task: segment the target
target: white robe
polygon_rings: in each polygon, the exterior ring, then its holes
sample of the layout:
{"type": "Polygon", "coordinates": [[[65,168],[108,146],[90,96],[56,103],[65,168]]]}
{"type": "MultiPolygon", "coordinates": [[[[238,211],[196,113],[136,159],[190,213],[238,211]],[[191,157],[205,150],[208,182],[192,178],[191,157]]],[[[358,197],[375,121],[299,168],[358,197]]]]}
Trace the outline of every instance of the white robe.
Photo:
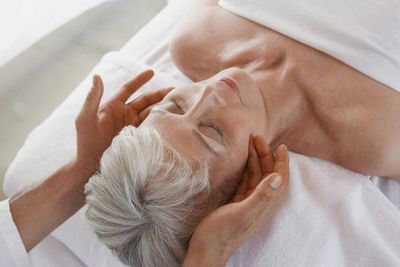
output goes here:
{"type": "Polygon", "coordinates": [[[15,267],[24,267],[31,266],[30,260],[23,244],[16,226],[13,220],[10,210],[9,199],[0,202],[0,266],[15,267]]]}

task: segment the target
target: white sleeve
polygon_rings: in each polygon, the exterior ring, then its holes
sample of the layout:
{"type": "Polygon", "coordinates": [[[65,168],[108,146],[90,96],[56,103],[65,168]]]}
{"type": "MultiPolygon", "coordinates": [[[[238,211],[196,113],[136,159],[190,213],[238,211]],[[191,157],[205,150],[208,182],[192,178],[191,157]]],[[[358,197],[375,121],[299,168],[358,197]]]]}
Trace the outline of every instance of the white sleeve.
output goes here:
{"type": "Polygon", "coordinates": [[[0,266],[15,267],[24,267],[31,266],[29,257],[26,251],[15,224],[14,223],[10,210],[9,199],[0,202],[0,266]]]}

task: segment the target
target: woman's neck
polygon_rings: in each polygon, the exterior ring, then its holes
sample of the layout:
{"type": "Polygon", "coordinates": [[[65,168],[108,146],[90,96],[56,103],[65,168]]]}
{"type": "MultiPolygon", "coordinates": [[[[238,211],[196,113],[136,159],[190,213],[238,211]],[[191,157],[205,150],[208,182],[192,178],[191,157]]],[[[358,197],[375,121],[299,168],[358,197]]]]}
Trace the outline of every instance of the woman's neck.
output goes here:
{"type": "Polygon", "coordinates": [[[310,122],[314,117],[306,99],[304,90],[309,86],[301,81],[303,80],[298,78],[300,74],[297,66],[289,55],[283,55],[275,61],[271,67],[255,68],[253,64],[250,68],[245,68],[256,82],[263,96],[267,117],[265,139],[274,147],[280,144],[284,143],[292,150],[297,151],[301,151],[304,143],[304,125],[308,125],[308,137],[315,138],[314,133],[318,133],[315,121],[310,122]]]}
{"type": "Polygon", "coordinates": [[[240,40],[237,42],[232,42],[219,51],[218,55],[215,59],[218,63],[218,71],[234,66],[239,67],[247,71],[256,82],[262,94],[265,103],[267,118],[265,134],[266,140],[274,147],[284,142],[292,151],[304,153],[311,152],[310,150],[314,148],[315,140],[326,143],[323,133],[308,99],[308,93],[317,85],[309,83],[309,73],[315,73],[314,69],[311,71],[305,70],[305,66],[308,65],[307,58],[299,58],[299,56],[304,54],[304,48],[299,54],[299,44],[289,40],[285,37],[270,30],[267,35],[263,34],[257,35],[245,40],[240,40]],[[307,135],[303,134],[307,131],[307,135]]]}

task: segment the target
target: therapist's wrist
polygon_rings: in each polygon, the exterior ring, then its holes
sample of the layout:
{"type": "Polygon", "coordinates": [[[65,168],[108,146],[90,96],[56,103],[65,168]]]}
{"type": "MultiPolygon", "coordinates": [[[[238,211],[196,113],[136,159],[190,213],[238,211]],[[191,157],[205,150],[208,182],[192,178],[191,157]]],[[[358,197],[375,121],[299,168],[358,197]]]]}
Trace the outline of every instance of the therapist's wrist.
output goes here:
{"type": "Polygon", "coordinates": [[[65,165],[60,169],[67,173],[66,177],[63,183],[64,185],[64,189],[66,193],[71,194],[75,200],[81,202],[81,206],[85,204],[85,199],[84,188],[86,184],[90,178],[94,173],[94,171],[85,167],[79,162],[75,160],[72,160],[65,165]]]}
{"type": "Polygon", "coordinates": [[[216,267],[223,267],[226,263],[229,258],[224,252],[218,249],[212,244],[206,245],[198,244],[192,240],[190,243],[189,248],[184,261],[183,267],[197,267],[201,266],[216,267]]]}
{"type": "Polygon", "coordinates": [[[74,159],[68,164],[71,169],[75,174],[75,179],[82,184],[86,184],[92,175],[97,171],[97,167],[94,167],[93,164],[87,164],[87,163],[77,159],[74,159]]]}

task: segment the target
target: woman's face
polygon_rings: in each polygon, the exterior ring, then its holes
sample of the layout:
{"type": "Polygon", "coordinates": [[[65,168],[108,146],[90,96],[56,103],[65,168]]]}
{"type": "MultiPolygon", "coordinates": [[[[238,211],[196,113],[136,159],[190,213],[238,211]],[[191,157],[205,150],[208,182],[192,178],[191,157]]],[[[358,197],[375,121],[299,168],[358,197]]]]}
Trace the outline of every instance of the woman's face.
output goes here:
{"type": "Polygon", "coordinates": [[[250,134],[264,136],[266,129],[266,114],[262,95],[252,78],[244,71],[238,68],[229,68],[204,81],[174,89],[158,104],[152,109],[149,115],[140,127],[154,127],[166,141],[186,159],[195,159],[207,163],[209,167],[212,187],[220,185],[228,179],[234,183],[238,182],[244,170],[248,155],[248,146],[250,134]]]}

